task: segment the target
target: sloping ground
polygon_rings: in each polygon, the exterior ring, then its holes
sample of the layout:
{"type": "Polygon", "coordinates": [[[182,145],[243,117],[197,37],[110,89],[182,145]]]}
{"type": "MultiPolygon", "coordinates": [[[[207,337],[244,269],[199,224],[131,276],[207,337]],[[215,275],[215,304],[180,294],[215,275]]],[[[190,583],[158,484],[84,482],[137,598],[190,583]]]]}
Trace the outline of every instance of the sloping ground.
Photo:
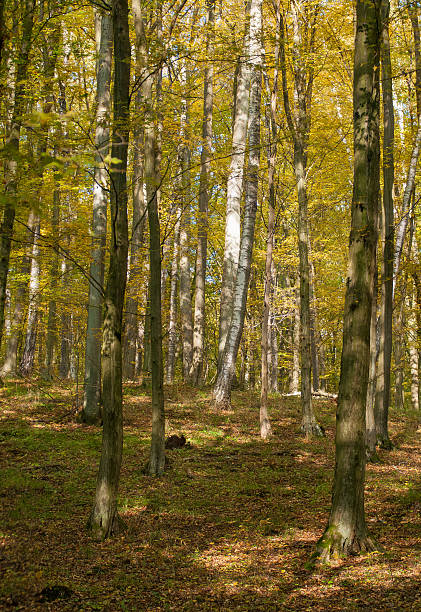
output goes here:
{"type": "Polygon", "coordinates": [[[148,610],[152,611],[181,610],[289,610],[421,610],[421,471],[420,436],[414,414],[392,415],[391,433],[397,448],[388,453],[381,451],[379,464],[368,466],[366,509],[371,532],[385,552],[352,558],[334,568],[313,571],[306,565],[327,520],[333,467],[334,401],[316,400],[316,409],[328,437],[307,442],[298,435],[299,399],[274,397],[271,402],[274,436],[269,443],[262,443],[257,435],[258,401],[256,394],[235,393],[232,413],[218,413],[213,410],[209,392],[195,392],[180,386],[167,389],[167,433],[184,433],[192,447],[168,452],[170,462],[165,477],[156,481],[141,474],[147,457],[150,422],[150,398],[137,386],[126,386],[124,459],[120,491],[120,509],[128,529],[120,536],[102,543],[94,542],[84,530],[92,503],[101,441],[100,429],[75,424],[69,390],[10,383],[0,393],[0,568],[0,610],[148,610]]]}

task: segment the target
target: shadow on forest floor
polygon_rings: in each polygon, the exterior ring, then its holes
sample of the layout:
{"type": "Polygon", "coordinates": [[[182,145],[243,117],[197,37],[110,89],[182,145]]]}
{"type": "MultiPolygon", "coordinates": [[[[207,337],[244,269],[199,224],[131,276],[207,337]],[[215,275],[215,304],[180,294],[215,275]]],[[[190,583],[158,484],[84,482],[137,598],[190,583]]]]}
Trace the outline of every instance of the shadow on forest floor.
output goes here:
{"type": "Polygon", "coordinates": [[[74,423],[69,390],[50,387],[46,396],[10,383],[0,393],[0,492],[2,512],[0,534],[0,609],[31,610],[286,610],[421,610],[420,569],[421,518],[420,442],[413,415],[392,415],[392,437],[399,445],[391,452],[380,451],[381,463],[368,466],[366,509],[371,532],[386,552],[348,559],[337,567],[310,572],[306,565],[327,520],[333,467],[334,402],[326,399],[314,402],[328,436],[308,442],[298,435],[299,399],[272,397],[271,408],[274,436],[267,444],[260,441],[257,431],[258,399],[254,393],[234,393],[232,412],[218,413],[213,409],[209,393],[176,386],[166,389],[167,433],[184,433],[192,447],[168,452],[170,465],[163,479],[150,479],[141,473],[147,457],[150,425],[150,399],[140,387],[132,385],[126,387],[124,456],[120,490],[120,510],[128,527],[123,534],[98,545],[84,530],[92,502],[101,441],[100,430],[74,423]]]}

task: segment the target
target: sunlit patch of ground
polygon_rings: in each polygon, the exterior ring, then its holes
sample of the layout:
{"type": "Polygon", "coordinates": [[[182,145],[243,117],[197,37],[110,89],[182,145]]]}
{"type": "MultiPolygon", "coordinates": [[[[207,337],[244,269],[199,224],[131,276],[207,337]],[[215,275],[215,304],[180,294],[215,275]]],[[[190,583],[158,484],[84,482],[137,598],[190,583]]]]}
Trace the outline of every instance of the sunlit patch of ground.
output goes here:
{"type": "Polygon", "coordinates": [[[151,412],[150,396],[139,385],[129,384],[125,390],[124,420],[125,436],[119,507],[128,528],[122,535],[102,543],[94,542],[84,529],[93,499],[102,436],[98,427],[87,427],[75,422],[78,408],[74,388],[12,382],[0,391],[0,570],[0,609],[138,611],[195,610],[293,610],[421,610],[420,580],[421,560],[421,456],[416,414],[392,415],[391,436],[397,445],[391,452],[379,451],[380,462],[367,467],[366,522],[383,551],[342,561],[337,567],[311,570],[307,563],[327,521],[334,461],[334,401],[314,402],[327,438],[306,441],[299,434],[299,399],[275,397],[270,401],[274,437],[264,444],[258,436],[258,394],[234,392],[232,411],[216,412],[209,389],[198,392],[178,384],[166,389],[167,433],[185,434],[191,447],[168,452],[169,466],[163,479],[150,479],[141,472],[148,456],[151,412]],[[40,600],[43,588],[61,585],[71,590],[49,604],[40,600]]]}

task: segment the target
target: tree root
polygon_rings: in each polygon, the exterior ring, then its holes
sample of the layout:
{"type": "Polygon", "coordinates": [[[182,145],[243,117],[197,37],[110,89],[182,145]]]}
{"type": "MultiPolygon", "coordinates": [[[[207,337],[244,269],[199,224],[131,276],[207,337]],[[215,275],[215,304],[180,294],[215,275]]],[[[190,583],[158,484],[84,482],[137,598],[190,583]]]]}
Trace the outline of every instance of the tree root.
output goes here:
{"type": "Polygon", "coordinates": [[[272,435],[272,431],[271,426],[269,419],[265,418],[261,423],[260,428],[260,434],[262,439],[265,440],[271,436],[272,435]]]}
{"type": "Polygon", "coordinates": [[[325,532],[316,545],[316,550],[311,559],[311,565],[336,565],[343,559],[349,556],[354,556],[374,551],[379,549],[373,540],[366,534],[354,534],[350,537],[345,536],[335,527],[331,525],[325,532]]]}
{"type": "Polygon", "coordinates": [[[315,437],[325,437],[325,431],[323,427],[316,422],[305,423],[303,422],[300,429],[302,434],[304,434],[306,438],[315,437]]]}
{"type": "Polygon", "coordinates": [[[127,529],[127,526],[123,519],[116,512],[111,520],[106,520],[104,521],[100,514],[96,512],[94,507],[92,511],[87,524],[87,528],[92,534],[95,540],[102,541],[109,537],[117,535],[121,533],[127,529]]]}
{"type": "Polygon", "coordinates": [[[215,408],[219,411],[230,411],[232,408],[231,402],[229,398],[224,398],[220,400],[215,399],[214,404],[215,408]]]}
{"type": "Polygon", "coordinates": [[[383,438],[378,440],[378,445],[381,449],[389,451],[393,450],[394,446],[390,439],[388,438],[383,438]]]}

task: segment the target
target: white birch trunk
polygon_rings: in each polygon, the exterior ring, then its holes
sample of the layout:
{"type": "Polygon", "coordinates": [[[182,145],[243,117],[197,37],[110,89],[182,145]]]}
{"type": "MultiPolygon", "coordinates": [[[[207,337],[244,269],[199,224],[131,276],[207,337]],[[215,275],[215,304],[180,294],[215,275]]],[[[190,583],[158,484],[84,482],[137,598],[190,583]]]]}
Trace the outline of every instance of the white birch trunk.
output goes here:
{"type": "Polygon", "coordinates": [[[243,227],[240,252],[233,299],[232,315],[226,341],[221,365],[214,389],[214,394],[216,405],[221,408],[229,407],[230,403],[232,382],[235,372],[236,359],[243,329],[253,249],[258,190],[258,174],[260,162],[260,117],[262,66],[262,0],[252,0],[250,10],[250,52],[252,68],[250,106],[249,149],[248,168],[245,192],[245,203],[243,227]]]}
{"type": "Polygon", "coordinates": [[[218,355],[218,370],[222,360],[226,339],[231,318],[234,291],[240,248],[241,222],[241,203],[247,135],[250,81],[250,73],[249,60],[251,55],[250,50],[250,34],[246,31],[243,50],[242,59],[237,80],[237,86],[235,98],[235,110],[230,167],[227,184],[224,259],[221,286],[221,294],[219,328],[218,355]]]}

